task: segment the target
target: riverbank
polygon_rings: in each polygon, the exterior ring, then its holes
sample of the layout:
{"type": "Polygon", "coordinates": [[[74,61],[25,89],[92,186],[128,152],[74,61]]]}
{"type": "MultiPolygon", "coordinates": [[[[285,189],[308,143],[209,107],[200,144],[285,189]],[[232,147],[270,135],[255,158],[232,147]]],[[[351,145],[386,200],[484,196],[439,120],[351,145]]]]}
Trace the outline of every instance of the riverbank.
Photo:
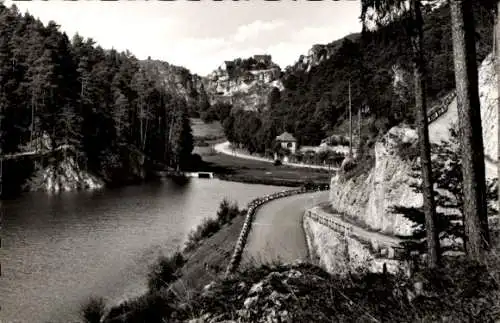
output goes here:
{"type": "Polygon", "coordinates": [[[180,270],[182,278],[173,285],[176,292],[183,295],[191,290],[199,289],[205,286],[212,281],[225,273],[234,272],[238,267],[242,252],[245,246],[245,241],[251,227],[251,223],[254,213],[260,206],[273,200],[305,192],[305,190],[289,190],[275,193],[258,198],[250,202],[247,209],[243,209],[241,214],[237,216],[210,237],[206,238],[192,251],[185,253],[186,262],[180,270]],[[241,244],[240,250],[237,250],[238,244],[241,244]]]}
{"type": "Polygon", "coordinates": [[[214,281],[220,280],[224,277],[235,273],[238,268],[255,211],[262,205],[274,200],[315,190],[314,186],[294,190],[285,190],[260,197],[249,202],[246,209],[240,210],[237,206],[222,202],[217,213],[217,218],[205,221],[194,231],[199,234],[191,234],[185,249],[180,253],[170,258],[164,258],[152,271],[153,275],[149,275],[149,288],[147,293],[135,299],[127,300],[119,305],[112,307],[104,317],[104,322],[111,323],[120,319],[134,317],[150,305],[151,298],[158,294],[173,293],[178,300],[188,300],[190,296],[197,293],[214,281]]]}
{"type": "Polygon", "coordinates": [[[203,240],[196,249],[191,252],[185,254],[186,262],[180,270],[183,277],[173,284],[173,289],[180,295],[184,296],[191,291],[200,289],[224,273],[230,261],[235,246],[237,242],[245,220],[245,215],[239,215],[213,235],[203,240]]]}

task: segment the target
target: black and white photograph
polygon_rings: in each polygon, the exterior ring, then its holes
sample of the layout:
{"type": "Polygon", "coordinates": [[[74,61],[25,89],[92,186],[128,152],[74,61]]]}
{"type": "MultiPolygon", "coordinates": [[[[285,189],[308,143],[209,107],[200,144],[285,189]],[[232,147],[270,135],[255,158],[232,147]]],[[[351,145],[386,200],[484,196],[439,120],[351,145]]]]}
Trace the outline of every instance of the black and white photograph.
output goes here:
{"type": "Polygon", "coordinates": [[[171,323],[446,322],[500,322],[500,219],[499,180],[500,0],[75,0],[0,0],[0,323],[171,323]]]}

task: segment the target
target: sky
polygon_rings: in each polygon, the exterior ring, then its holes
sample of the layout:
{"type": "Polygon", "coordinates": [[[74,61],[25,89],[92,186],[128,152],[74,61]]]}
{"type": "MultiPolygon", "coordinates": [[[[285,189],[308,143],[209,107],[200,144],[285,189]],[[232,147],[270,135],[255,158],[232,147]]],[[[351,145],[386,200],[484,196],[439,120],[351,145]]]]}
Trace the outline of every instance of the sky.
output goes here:
{"type": "Polygon", "coordinates": [[[14,3],[22,13],[27,11],[45,23],[53,19],[70,38],[77,32],[85,38],[92,38],[105,49],[114,48],[121,51],[128,49],[139,59],[153,58],[163,60],[175,65],[183,66],[200,75],[206,75],[218,67],[226,60],[231,60],[239,57],[244,58],[257,54],[270,54],[275,62],[283,68],[296,62],[300,54],[306,54],[313,44],[324,44],[361,30],[359,1],[331,1],[283,0],[279,2],[270,2],[261,0],[221,1],[202,0],[198,1],[179,0],[175,1],[63,1],[59,0],[43,1],[13,1],[9,0],[4,2],[8,6],[14,3]]]}

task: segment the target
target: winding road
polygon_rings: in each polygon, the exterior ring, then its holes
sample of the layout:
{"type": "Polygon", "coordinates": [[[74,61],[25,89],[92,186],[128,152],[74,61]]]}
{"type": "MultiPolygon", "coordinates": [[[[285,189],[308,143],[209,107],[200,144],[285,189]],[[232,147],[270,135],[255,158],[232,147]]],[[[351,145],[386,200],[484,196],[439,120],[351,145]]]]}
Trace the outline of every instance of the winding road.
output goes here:
{"type": "Polygon", "coordinates": [[[285,263],[291,263],[298,259],[303,260],[307,260],[308,256],[308,249],[302,225],[302,221],[305,210],[319,203],[327,201],[329,193],[322,191],[323,192],[306,193],[278,199],[265,204],[257,210],[242,257],[242,267],[255,262],[262,263],[269,263],[278,260],[285,263]]]}

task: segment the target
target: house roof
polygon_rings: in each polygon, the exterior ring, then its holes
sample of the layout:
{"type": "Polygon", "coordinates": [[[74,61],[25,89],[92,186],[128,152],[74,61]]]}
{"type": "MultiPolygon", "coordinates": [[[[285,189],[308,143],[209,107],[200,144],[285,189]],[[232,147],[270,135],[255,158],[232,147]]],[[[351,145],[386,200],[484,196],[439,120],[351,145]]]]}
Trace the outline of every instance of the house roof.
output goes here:
{"type": "Polygon", "coordinates": [[[276,137],[276,140],[284,142],[295,142],[297,141],[295,137],[291,134],[287,132],[285,132],[280,135],[276,137]]]}

